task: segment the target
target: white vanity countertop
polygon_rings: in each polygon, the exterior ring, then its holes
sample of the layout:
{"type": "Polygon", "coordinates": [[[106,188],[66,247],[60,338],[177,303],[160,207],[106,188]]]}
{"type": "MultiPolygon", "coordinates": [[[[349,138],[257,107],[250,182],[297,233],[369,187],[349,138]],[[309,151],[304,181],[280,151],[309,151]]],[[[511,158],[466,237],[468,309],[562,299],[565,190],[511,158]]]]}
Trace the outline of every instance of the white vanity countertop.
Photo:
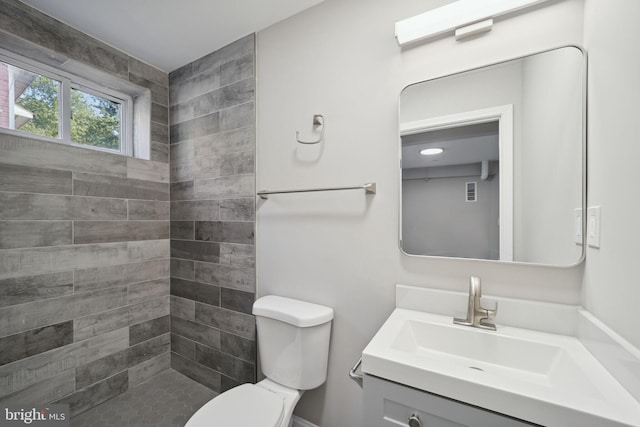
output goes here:
{"type": "MultiPolygon", "coordinates": [[[[452,324],[452,315],[448,316],[399,307],[394,311],[363,352],[362,372],[527,421],[550,427],[616,427],[627,426],[640,427],[640,404],[598,361],[577,338],[554,331],[550,332],[502,325],[497,321],[498,331],[490,331],[452,324]]],[[[410,301],[413,309],[425,295],[417,296],[423,288],[398,287],[398,306],[402,305],[402,300],[410,301]]],[[[547,310],[549,314],[570,319],[571,306],[557,306],[541,303],[543,311],[547,310]]],[[[438,303],[434,295],[442,291],[426,290],[426,304],[447,311],[447,302],[438,303]]],[[[457,304],[459,299],[453,293],[444,291],[451,304],[457,304]]],[[[510,300],[508,311],[517,312],[518,300],[510,300]]],[[[531,302],[525,301],[523,311],[532,310],[531,302]]],[[[521,320],[507,316],[506,321],[518,324],[521,320]]]]}

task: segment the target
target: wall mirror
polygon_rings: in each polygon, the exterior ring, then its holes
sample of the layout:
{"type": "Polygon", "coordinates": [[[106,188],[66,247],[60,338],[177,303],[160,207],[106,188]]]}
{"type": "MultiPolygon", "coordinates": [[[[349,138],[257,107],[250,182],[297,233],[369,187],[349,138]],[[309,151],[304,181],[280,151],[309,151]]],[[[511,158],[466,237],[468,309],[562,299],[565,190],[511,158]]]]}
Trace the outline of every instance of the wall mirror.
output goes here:
{"type": "Polygon", "coordinates": [[[482,259],[564,266],[573,265],[582,259],[585,192],[585,59],[582,51],[575,47],[563,47],[489,66],[410,85],[400,95],[401,187],[400,247],[406,254],[413,255],[482,259]]]}

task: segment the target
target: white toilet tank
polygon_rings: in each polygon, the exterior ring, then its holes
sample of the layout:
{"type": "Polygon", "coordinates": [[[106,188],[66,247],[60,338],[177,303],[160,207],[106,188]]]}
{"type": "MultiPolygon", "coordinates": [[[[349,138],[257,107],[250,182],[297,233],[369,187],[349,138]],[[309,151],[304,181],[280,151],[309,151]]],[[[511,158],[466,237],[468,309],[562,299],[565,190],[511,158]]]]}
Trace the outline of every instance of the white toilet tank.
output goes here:
{"type": "Polygon", "coordinates": [[[260,298],[253,304],[253,313],[256,317],[258,344],[262,370],[265,376],[273,381],[293,389],[306,390],[316,388],[326,381],[331,323],[334,309],[324,306],[272,295],[260,298]]]}

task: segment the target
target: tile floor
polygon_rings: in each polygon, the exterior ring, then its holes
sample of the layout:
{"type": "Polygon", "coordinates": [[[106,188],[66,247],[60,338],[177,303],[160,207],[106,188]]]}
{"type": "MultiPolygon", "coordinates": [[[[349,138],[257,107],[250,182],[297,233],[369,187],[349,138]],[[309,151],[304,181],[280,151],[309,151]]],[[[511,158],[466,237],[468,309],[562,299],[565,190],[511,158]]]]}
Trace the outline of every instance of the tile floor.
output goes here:
{"type": "Polygon", "coordinates": [[[183,427],[192,414],[206,402],[215,396],[215,392],[173,370],[168,370],[154,377],[142,384],[118,396],[79,415],[71,420],[71,427],[183,427]]]}

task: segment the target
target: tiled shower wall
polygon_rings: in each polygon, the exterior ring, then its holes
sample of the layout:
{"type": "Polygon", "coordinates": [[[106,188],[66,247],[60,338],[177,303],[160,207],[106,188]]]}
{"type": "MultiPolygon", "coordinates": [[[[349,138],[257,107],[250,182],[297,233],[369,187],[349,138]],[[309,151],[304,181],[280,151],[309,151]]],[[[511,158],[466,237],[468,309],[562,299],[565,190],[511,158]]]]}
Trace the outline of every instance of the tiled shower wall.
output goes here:
{"type": "Polygon", "coordinates": [[[150,89],[152,94],[151,161],[21,137],[0,134],[0,404],[43,404],[57,401],[70,404],[73,416],[120,393],[170,366],[169,303],[169,249],[168,78],[166,74],[79,32],[15,0],[0,0],[0,47],[55,66],[72,59],[150,89]]]}
{"type": "Polygon", "coordinates": [[[254,172],[255,114],[254,36],[251,35],[170,73],[171,221],[171,367],[218,392],[226,390],[240,383],[255,381],[256,346],[254,317],[250,314],[255,292],[254,233],[255,176],[254,172]]]}

